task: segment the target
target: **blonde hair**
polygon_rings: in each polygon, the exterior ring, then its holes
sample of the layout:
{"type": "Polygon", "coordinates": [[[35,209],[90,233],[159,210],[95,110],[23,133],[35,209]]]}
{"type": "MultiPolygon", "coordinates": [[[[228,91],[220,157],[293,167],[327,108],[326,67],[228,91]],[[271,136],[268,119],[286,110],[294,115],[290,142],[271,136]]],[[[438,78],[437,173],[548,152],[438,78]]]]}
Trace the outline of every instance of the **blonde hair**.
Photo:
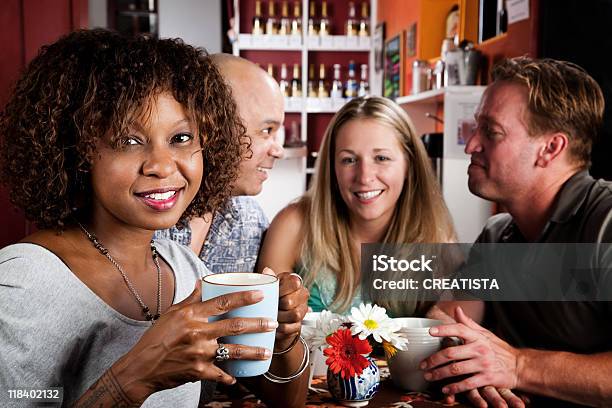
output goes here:
{"type": "MultiPolygon", "coordinates": [[[[351,100],[334,116],[325,133],[320,149],[316,166],[316,172],[310,188],[299,203],[305,217],[305,235],[301,251],[305,284],[311,286],[320,270],[327,270],[335,275],[337,282],[335,298],[331,308],[340,313],[347,310],[359,284],[360,262],[352,247],[349,229],[349,211],[340,194],[334,168],[335,142],[340,129],[350,121],[361,119],[374,120],[395,130],[400,137],[400,141],[407,164],[406,180],[382,243],[432,243],[453,241],[455,236],[451,219],[442,197],[422,141],[417,137],[409,116],[403,109],[388,99],[379,97],[365,97],[351,100]]],[[[413,314],[421,305],[415,301],[410,305],[403,305],[403,314],[413,314]]],[[[389,305],[397,315],[399,305],[389,305]]]]}

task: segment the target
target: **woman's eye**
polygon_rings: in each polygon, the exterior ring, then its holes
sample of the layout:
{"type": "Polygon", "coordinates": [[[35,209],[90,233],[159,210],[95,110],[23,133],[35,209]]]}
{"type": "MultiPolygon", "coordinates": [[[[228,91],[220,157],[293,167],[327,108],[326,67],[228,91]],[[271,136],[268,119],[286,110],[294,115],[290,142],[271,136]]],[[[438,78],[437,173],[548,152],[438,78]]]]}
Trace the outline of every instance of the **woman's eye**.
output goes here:
{"type": "Polygon", "coordinates": [[[344,164],[352,164],[356,162],[355,158],[351,157],[343,157],[345,158],[341,158],[341,163],[344,164]]]}
{"type": "Polygon", "coordinates": [[[123,138],[121,142],[121,145],[125,146],[138,145],[142,143],[137,139],[138,138],[132,136],[128,136],[128,137],[123,138]]]}
{"type": "Polygon", "coordinates": [[[391,159],[387,156],[381,155],[377,155],[376,158],[376,160],[380,162],[388,161],[391,159]]]}
{"type": "Polygon", "coordinates": [[[268,135],[272,134],[273,130],[272,126],[267,128],[263,129],[262,132],[267,135],[268,135]]]}
{"type": "Polygon", "coordinates": [[[193,135],[192,135],[188,133],[180,133],[173,136],[172,141],[174,143],[185,143],[190,141],[193,139],[193,135]]]}

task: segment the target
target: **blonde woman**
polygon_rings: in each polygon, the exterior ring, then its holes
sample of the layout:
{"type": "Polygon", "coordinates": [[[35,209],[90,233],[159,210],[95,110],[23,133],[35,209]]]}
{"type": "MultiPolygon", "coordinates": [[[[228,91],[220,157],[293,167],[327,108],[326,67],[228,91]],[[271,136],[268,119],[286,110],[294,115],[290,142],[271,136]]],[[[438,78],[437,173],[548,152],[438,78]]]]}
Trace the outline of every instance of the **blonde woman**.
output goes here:
{"type": "MultiPolygon", "coordinates": [[[[354,98],[335,115],[327,129],[319,152],[315,176],[309,190],[301,199],[282,210],[274,219],[267,233],[258,262],[258,269],[268,266],[277,271],[294,271],[301,275],[310,291],[309,306],[315,311],[326,309],[342,313],[361,302],[360,277],[360,255],[362,243],[432,243],[453,241],[455,236],[449,213],[443,201],[427,155],[406,112],[393,102],[381,97],[354,98]]],[[[423,314],[429,305],[419,301],[385,304],[393,315],[423,314]]]]}

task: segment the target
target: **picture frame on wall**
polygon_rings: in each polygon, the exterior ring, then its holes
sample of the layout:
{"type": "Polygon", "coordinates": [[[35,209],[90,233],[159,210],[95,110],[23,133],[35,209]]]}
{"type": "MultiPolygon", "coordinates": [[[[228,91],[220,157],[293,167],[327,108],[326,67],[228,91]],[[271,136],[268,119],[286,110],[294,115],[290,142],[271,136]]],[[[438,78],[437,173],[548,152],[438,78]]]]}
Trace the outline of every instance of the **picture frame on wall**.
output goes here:
{"type": "Polygon", "coordinates": [[[416,56],[416,38],[417,32],[416,27],[417,23],[415,22],[410,25],[406,31],[406,54],[408,57],[412,57],[416,56]]]}
{"type": "Polygon", "coordinates": [[[404,85],[404,68],[405,54],[404,50],[405,46],[405,34],[402,32],[386,41],[384,48],[384,67],[383,90],[383,96],[394,99],[401,96],[404,85]]]}
{"type": "Polygon", "coordinates": [[[384,50],[385,28],[385,23],[381,21],[376,27],[373,36],[374,62],[375,63],[374,67],[376,73],[380,73],[384,67],[384,50]]]}

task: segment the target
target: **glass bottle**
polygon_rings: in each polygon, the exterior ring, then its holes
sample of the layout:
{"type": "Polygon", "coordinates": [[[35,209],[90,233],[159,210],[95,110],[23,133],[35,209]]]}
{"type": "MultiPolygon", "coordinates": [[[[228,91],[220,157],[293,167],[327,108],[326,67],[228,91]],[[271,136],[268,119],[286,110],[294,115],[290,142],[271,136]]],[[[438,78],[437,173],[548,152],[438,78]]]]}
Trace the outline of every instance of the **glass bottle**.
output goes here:
{"type": "Polygon", "coordinates": [[[361,67],[361,73],[358,91],[357,96],[361,97],[365,96],[369,94],[369,84],[367,80],[368,76],[368,65],[366,64],[362,64],[361,67]]]}
{"type": "Polygon", "coordinates": [[[326,36],[330,35],[330,22],[328,18],[327,11],[327,1],[323,0],[321,6],[321,19],[319,23],[319,35],[322,36],[326,36]]]}
{"type": "Polygon", "coordinates": [[[355,5],[353,1],[349,1],[349,7],[348,18],[346,22],[345,29],[345,35],[350,36],[356,36],[358,32],[358,23],[356,19],[356,14],[355,5]]]}
{"type": "Polygon", "coordinates": [[[288,10],[288,5],[287,0],[283,0],[281,4],[281,16],[279,28],[278,33],[280,35],[288,35],[290,32],[290,27],[291,23],[289,19],[288,10]]]}
{"type": "Polygon", "coordinates": [[[325,66],[324,64],[320,64],[319,77],[318,87],[318,91],[317,93],[319,98],[327,98],[329,97],[329,93],[326,86],[325,81],[325,66]]]}
{"type": "Polygon", "coordinates": [[[341,68],[340,64],[334,64],[333,69],[334,67],[333,80],[331,94],[331,98],[336,99],[341,99],[343,96],[343,87],[342,83],[340,79],[340,68],[341,68]]]}
{"type": "Polygon", "coordinates": [[[261,0],[256,0],[255,5],[255,15],[253,18],[253,23],[252,34],[257,35],[263,34],[263,22],[261,10],[261,0]]]}
{"type": "Polygon", "coordinates": [[[348,77],[346,82],[345,91],[345,97],[349,99],[353,98],[357,96],[358,86],[357,82],[355,78],[355,63],[352,59],[349,63],[348,73],[348,77]]]}
{"type": "Polygon", "coordinates": [[[282,93],[285,97],[289,97],[290,95],[289,94],[290,90],[289,88],[289,84],[287,80],[287,67],[285,63],[283,63],[281,67],[281,70],[279,86],[282,93]]]}
{"type": "Polygon", "coordinates": [[[269,35],[273,35],[278,34],[278,25],[277,20],[275,14],[275,4],[273,0],[270,0],[268,6],[268,17],[266,21],[265,33],[269,35]]]}
{"type": "Polygon", "coordinates": [[[315,3],[314,0],[311,0],[309,6],[309,10],[308,31],[308,35],[310,36],[314,36],[318,35],[319,31],[319,25],[317,20],[316,19],[315,3]]]}
{"type": "Polygon", "coordinates": [[[361,18],[359,24],[359,30],[358,35],[362,37],[366,37],[370,35],[370,32],[369,28],[370,24],[370,20],[368,10],[368,5],[366,1],[363,1],[361,5],[361,18]]]}
{"type": "Polygon", "coordinates": [[[309,68],[308,83],[308,87],[307,96],[310,98],[315,98],[317,97],[317,93],[314,86],[314,78],[315,68],[314,64],[310,64],[309,68]]]}
{"type": "Polygon", "coordinates": [[[267,66],[267,72],[272,78],[276,78],[274,76],[274,67],[272,63],[269,63],[267,66]]]}
{"type": "Polygon", "coordinates": [[[301,5],[299,1],[295,1],[294,4],[293,14],[293,18],[291,21],[291,35],[300,36],[301,34],[301,26],[302,22],[301,15],[301,5]]]}
{"type": "Polygon", "coordinates": [[[294,97],[302,97],[301,86],[300,69],[299,64],[294,64],[293,69],[293,75],[291,83],[291,96],[294,97]]]}
{"type": "Polygon", "coordinates": [[[297,121],[293,121],[291,124],[290,133],[286,139],[285,142],[285,146],[288,147],[298,147],[304,145],[304,144],[301,139],[300,129],[300,125],[297,121]]]}

